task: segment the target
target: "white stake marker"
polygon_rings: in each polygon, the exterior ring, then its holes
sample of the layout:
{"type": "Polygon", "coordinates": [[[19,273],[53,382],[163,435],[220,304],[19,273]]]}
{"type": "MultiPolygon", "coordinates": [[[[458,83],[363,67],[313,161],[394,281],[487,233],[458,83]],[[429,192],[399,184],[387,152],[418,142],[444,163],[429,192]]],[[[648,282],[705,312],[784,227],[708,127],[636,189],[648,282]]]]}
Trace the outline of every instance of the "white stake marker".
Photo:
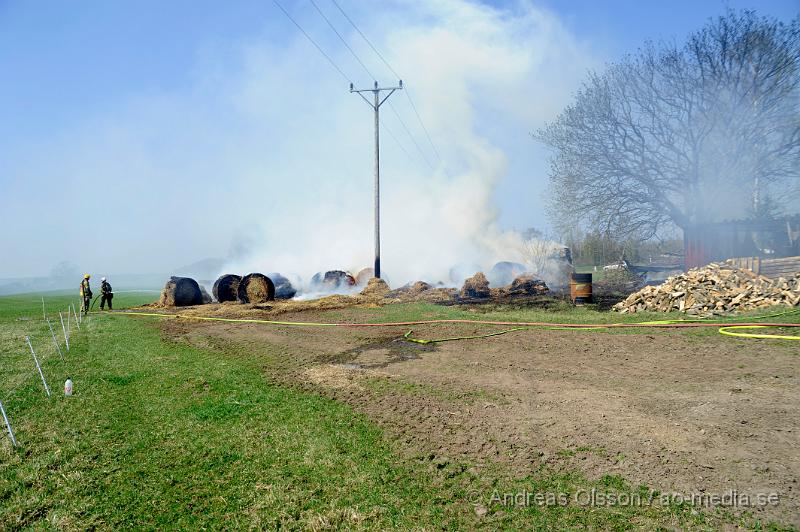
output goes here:
{"type": "Polygon", "coordinates": [[[69,344],[69,336],[66,328],[65,327],[62,313],[59,310],[59,316],[61,321],[62,329],[64,335],[67,353],[70,349],[69,344]]]}
{"type": "Polygon", "coordinates": [[[30,337],[26,336],[26,341],[30,348],[36,366],[41,378],[45,390],[48,397],[50,397],[50,390],[47,384],[40,365],[38,359],[30,341],[30,337]]]}
{"type": "Polygon", "coordinates": [[[48,319],[46,320],[50,330],[53,341],[58,351],[60,357],[63,362],[64,359],[63,354],[60,348],[60,346],[58,342],[54,333],[54,331],[51,324],[48,319]]]}
{"type": "Polygon", "coordinates": [[[73,313],[75,317],[75,321],[78,328],[79,331],[82,318],[81,317],[83,313],[82,311],[80,315],[79,315],[76,310],[74,304],[71,304],[72,310],[73,313]]]}
{"type": "Polygon", "coordinates": [[[43,296],[42,295],[41,301],[42,299],[43,316],[45,320],[47,320],[45,308],[45,304],[43,296]]]}
{"type": "Polygon", "coordinates": [[[8,418],[5,410],[3,406],[2,401],[0,401],[0,412],[1,412],[10,438],[13,446],[17,448],[17,442],[14,435],[10,422],[8,418]]]}

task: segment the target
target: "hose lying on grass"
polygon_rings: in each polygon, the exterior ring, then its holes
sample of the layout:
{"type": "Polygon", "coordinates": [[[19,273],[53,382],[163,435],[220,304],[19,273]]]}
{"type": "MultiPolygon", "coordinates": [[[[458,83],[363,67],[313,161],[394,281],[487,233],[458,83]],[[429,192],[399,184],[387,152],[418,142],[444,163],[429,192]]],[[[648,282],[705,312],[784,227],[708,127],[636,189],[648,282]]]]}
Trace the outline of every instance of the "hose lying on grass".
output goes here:
{"type": "MultiPolygon", "coordinates": [[[[354,328],[371,327],[387,327],[443,324],[448,323],[479,325],[495,325],[516,326],[511,329],[480,335],[447,338],[435,340],[414,339],[410,337],[412,330],[405,334],[403,338],[418,343],[435,343],[447,341],[485,338],[536,327],[554,330],[603,330],[617,328],[690,328],[719,327],[719,332],[724,335],[749,338],[788,340],[800,340],[800,336],[776,335],[734,332],[733,330],[760,328],[793,328],[800,327],[800,323],[781,323],[731,322],[719,320],[667,320],[633,323],[587,324],[536,322],[517,322],[482,320],[450,319],[441,319],[398,322],[356,323],[299,322],[252,319],[208,317],[177,314],[136,312],[113,312],[109,315],[191,319],[202,321],[213,321],[235,323],[253,323],[273,325],[315,327],[350,327],[354,328]]],[[[800,313],[800,308],[785,312],[751,318],[755,320],[800,313]]]]}

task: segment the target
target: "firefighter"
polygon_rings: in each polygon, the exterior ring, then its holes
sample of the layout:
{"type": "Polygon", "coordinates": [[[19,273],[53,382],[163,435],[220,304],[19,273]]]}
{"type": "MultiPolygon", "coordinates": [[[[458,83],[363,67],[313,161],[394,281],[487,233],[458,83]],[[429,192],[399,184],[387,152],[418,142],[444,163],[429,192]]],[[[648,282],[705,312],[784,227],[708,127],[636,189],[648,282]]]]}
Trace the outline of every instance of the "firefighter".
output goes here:
{"type": "Polygon", "coordinates": [[[84,314],[88,313],[90,306],[92,297],[92,293],[90,285],[90,274],[86,273],[80,285],[80,294],[83,300],[83,310],[84,314]]]}
{"type": "Polygon", "coordinates": [[[101,298],[100,309],[103,310],[106,302],[109,310],[113,310],[112,304],[113,294],[112,288],[104,276],[101,279],[101,298]]]}

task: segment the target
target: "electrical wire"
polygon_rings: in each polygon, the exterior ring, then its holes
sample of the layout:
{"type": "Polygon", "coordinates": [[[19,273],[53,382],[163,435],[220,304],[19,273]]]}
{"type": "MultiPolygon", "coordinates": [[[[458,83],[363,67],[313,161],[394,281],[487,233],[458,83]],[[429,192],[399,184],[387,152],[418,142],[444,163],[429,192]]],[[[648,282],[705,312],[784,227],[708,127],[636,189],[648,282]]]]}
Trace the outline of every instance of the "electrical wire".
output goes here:
{"type": "Polygon", "coordinates": [[[376,80],[375,76],[370,71],[364,63],[347,42],[328,18],[319,7],[315,1],[316,0],[310,0],[311,3],[316,10],[333,31],[351,54],[361,66],[372,80],[376,80]]]}
{"type": "MultiPolygon", "coordinates": [[[[376,78],[359,56],[353,49],[331,21],[320,8],[315,0],[310,0],[311,4],[335,34],[349,52],[372,80],[376,80],[376,78]]],[[[389,100],[388,105],[398,120],[408,136],[416,147],[427,166],[433,171],[433,167],[426,156],[424,152],[405,123],[393,104],[389,100]]]]}
{"type": "MultiPolygon", "coordinates": [[[[321,47],[288,12],[277,0],[272,0],[275,4],[298,29],[305,37],[349,84],[354,84],[351,80],[338,65],[321,47]]],[[[333,25],[320,9],[316,3],[312,0],[312,4],[342,42],[361,65],[371,78],[374,78],[366,66],[352,49],[333,25]]],[[[414,159],[410,154],[408,150],[401,144],[395,134],[382,123],[384,128],[398,145],[412,163],[414,159]]]]}
{"type": "Polygon", "coordinates": [[[277,0],[273,0],[274,3],[286,16],[300,31],[306,38],[328,61],[334,68],[348,83],[353,83],[350,79],[343,71],[324,51],[310,36],[277,0]]]}
{"type": "Polygon", "coordinates": [[[408,135],[412,142],[416,147],[427,166],[433,171],[434,169],[422,149],[397,111],[392,102],[387,102],[390,108],[408,135]]]}
{"type": "MultiPolygon", "coordinates": [[[[387,133],[388,133],[402,151],[403,151],[410,161],[416,165],[418,165],[417,161],[399,140],[395,134],[391,129],[386,126],[385,121],[381,121],[380,124],[381,128],[387,133]]],[[[421,167],[418,168],[422,169],[421,167]]]]}
{"type": "Polygon", "coordinates": [[[398,79],[402,79],[400,75],[394,70],[388,62],[364,34],[347,14],[335,0],[331,0],[332,2],[346,19],[360,35],[365,41],[381,60],[395,76],[398,79]]]}
{"type": "MultiPolygon", "coordinates": [[[[398,79],[403,79],[389,63],[385,58],[341,7],[336,0],[331,0],[344,17],[353,27],[386,66],[398,79]]],[[[406,89],[404,91],[415,114],[419,123],[425,134],[438,160],[441,161],[441,157],[418,111],[409,91],[406,89]]]]}

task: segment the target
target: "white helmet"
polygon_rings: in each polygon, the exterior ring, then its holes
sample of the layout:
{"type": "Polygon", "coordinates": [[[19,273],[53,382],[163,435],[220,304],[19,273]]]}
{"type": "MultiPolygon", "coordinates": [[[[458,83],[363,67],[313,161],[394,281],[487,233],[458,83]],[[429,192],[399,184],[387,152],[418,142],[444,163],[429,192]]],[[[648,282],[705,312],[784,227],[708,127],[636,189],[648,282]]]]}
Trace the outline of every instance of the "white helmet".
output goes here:
{"type": "Polygon", "coordinates": [[[104,281],[102,282],[106,281],[106,278],[105,277],[101,277],[101,281],[104,281]]]}

